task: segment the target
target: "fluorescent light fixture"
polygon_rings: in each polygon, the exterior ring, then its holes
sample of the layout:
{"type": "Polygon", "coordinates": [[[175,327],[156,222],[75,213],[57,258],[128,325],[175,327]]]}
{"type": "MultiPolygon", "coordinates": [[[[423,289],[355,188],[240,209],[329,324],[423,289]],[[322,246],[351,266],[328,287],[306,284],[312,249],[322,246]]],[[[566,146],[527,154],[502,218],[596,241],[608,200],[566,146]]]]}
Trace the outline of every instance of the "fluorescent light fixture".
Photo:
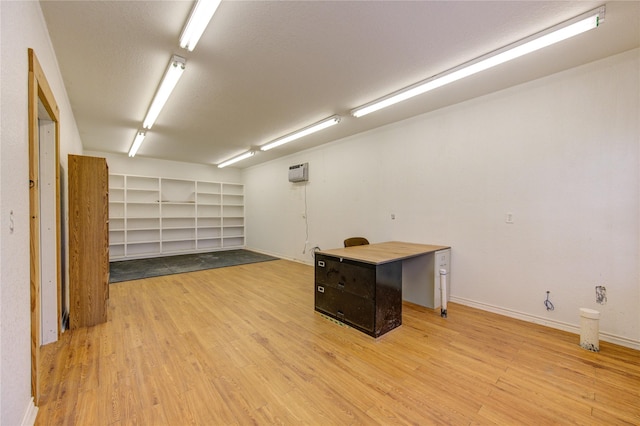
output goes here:
{"type": "Polygon", "coordinates": [[[143,141],[146,135],[146,132],[141,130],[142,131],[138,131],[135,137],[131,147],[129,151],[129,157],[133,157],[135,156],[143,141]]]}
{"type": "Polygon", "coordinates": [[[180,47],[193,51],[195,47],[221,2],[221,0],[197,0],[189,18],[184,28],[180,38],[180,47]]]}
{"type": "Polygon", "coordinates": [[[184,71],[186,63],[185,59],[177,55],[173,55],[154,98],[143,122],[143,128],[148,129],[152,127],[161,111],[184,71]]]}
{"type": "Polygon", "coordinates": [[[218,164],[217,168],[223,168],[230,165],[248,158],[254,155],[256,151],[248,151],[244,153],[218,164]]]}
{"type": "Polygon", "coordinates": [[[604,20],[605,6],[596,9],[581,15],[571,20],[529,37],[443,73],[418,83],[352,110],[351,114],[356,117],[360,117],[461,79],[546,47],[572,37],[597,27],[604,20]]]}
{"type": "Polygon", "coordinates": [[[268,143],[260,147],[263,152],[268,150],[287,143],[308,135],[332,126],[340,122],[341,116],[335,115],[311,125],[285,136],[268,143]]]}

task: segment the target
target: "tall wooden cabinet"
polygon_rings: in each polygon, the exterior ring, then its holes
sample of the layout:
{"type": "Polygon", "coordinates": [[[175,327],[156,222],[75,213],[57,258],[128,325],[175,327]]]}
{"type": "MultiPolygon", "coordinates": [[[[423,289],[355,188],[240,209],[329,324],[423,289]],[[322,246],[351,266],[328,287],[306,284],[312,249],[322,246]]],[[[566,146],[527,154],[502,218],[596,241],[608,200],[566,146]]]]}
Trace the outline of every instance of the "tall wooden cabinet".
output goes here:
{"type": "Polygon", "coordinates": [[[109,293],[109,239],[108,220],[109,216],[108,189],[108,167],[105,158],[69,155],[68,161],[69,215],[69,292],[70,300],[69,317],[70,329],[91,326],[106,322],[109,293]]]}

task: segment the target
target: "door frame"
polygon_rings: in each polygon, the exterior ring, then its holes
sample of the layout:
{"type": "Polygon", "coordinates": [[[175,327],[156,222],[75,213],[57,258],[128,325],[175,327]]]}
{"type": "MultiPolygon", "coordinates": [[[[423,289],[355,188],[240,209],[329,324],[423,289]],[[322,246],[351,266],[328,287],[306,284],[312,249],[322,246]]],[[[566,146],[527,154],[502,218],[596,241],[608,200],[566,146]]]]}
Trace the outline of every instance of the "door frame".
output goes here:
{"type": "Polygon", "coordinates": [[[55,175],[55,195],[56,261],[57,320],[58,328],[58,339],[60,335],[61,313],[61,284],[62,270],[60,261],[61,255],[60,173],[59,169],[60,159],[59,152],[60,130],[59,109],[47,80],[33,49],[28,49],[29,72],[28,77],[28,115],[29,137],[29,183],[30,247],[30,298],[31,320],[31,389],[35,406],[39,405],[40,393],[40,376],[41,318],[41,295],[40,288],[41,284],[40,269],[41,260],[40,251],[40,166],[39,129],[38,117],[39,111],[39,102],[43,105],[49,115],[49,119],[55,123],[54,139],[55,175]]]}

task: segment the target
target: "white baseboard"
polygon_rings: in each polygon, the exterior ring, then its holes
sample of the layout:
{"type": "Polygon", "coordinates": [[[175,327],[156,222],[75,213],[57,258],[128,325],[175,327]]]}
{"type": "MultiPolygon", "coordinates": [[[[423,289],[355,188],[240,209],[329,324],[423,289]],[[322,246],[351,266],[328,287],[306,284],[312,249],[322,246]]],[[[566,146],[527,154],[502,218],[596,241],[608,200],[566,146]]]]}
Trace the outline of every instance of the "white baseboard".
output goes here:
{"type": "Polygon", "coordinates": [[[35,423],[38,411],[38,407],[35,406],[33,396],[29,402],[22,420],[21,425],[24,426],[33,426],[35,423]]]}
{"type": "MultiPolygon", "coordinates": [[[[577,324],[571,324],[559,321],[552,320],[521,312],[459,297],[451,296],[449,301],[467,306],[517,319],[558,329],[579,335],[580,329],[577,324]]],[[[640,350],[640,341],[635,340],[601,331],[599,335],[601,340],[611,343],[631,348],[636,350],[640,350]]]]}
{"type": "Polygon", "coordinates": [[[262,254],[270,256],[279,258],[280,259],[287,260],[295,262],[309,265],[313,265],[313,261],[311,260],[305,260],[293,258],[276,253],[257,249],[245,247],[245,249],[251,251],[262,254]]]}

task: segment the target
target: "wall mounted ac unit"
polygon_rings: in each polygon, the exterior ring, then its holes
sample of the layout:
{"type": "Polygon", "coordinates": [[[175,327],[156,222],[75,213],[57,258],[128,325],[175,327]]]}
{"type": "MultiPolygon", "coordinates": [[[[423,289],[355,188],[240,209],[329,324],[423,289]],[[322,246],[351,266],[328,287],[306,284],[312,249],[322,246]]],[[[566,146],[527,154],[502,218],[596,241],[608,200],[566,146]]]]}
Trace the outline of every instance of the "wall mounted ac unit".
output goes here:
{"type": "Polygon", "coordinates": [[[288,178],[289,182],[303,182],[308,181],[308,163],[304,163],[300,164],[289,166],[288,178]]]}

